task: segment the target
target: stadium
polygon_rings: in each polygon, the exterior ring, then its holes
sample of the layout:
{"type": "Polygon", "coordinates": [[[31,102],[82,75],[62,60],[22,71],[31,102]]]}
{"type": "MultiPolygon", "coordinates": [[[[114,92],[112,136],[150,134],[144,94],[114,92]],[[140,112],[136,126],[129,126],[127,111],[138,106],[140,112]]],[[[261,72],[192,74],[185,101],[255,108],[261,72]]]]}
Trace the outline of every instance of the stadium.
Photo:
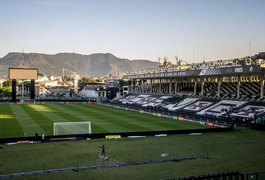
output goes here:
{"type": "MultiPolygon", "coordinates": [[[[12,101],[3,101],[0,105],[0,140],[1,146],[0,161],[0,179],[10,178],[33,179],[176,179],[265,179],[264,141],[265,105],[264,89],[265,71],[265,52],[250,57],[228,60],[221,60],[189,64],[180,60],[174,65],[166,59],[162,65],[154,69],[145,69],[131,72],[122,78],[128,85],[123,87],[122,96],[102,101],[98,99],[94,101],[68,99],[62,100],[34,99],[34,93],[31,97],[35,100],[19,102],[13,93],[12,101]]],[[[18,74],[15,78],[9,77],[14,81],[22,74],[18,74]]],[[[32,74],[27,79],[34,79],[32,74]]]]}
{"type": "MultiPolygon", "coordinates": [[[[156,69],[150,69],[141,71],[136,74],[131,74],[127,76],[132,81],[129,87],[131,92],[150,95],[137,96],[142,100],[128,100],[127,105],[135,101],[139,102],[138,105],[158,109],[162,109],[171,112],[177,111],[178,114],[184,114],[188,116],[192,115],[207,117],[213,117],[219,121],[225,121],[230,124],[235,122],[241,124],[264,124],[264,75],[265,70],[264,61],[264,53],[260,53],[255,56],[237,59],[212,61],[194,64],[188,64],[179,60],[176,65],[173,65],[165,59],[163,65],[156,69]],[[155,98],[156,94],[160,96],[160,99],[154,100],[158,103],[152,103],[148,104],[149,99],[155,98]]],[[[133,98],[131,95],[127,99],[133,98]]]]}

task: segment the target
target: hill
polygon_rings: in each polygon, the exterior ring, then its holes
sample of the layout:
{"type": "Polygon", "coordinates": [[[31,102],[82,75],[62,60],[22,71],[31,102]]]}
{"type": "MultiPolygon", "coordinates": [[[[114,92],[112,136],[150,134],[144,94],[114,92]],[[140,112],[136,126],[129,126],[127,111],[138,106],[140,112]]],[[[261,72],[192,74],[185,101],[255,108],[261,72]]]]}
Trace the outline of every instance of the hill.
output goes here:
{"type": "MultiPolygon", "coordinates": [[[[132,60],[119,58],[109,53],[104,54],[100,53],[88,55],[84,55],[72,53],[61,53],[53,55],[34,53],[30,53],[28,54],[24,54],[24,67],[31,67],[38,68],[39,72],[43,73],[47,75],[62,75],[62,70],[64,67],[66,75],[72,72],[76,72],[81,75],[86,76],[108,76],[108,74],[115,72],[125,72],[134,71],[138,69],[157,67],[158,63],[147,60],[132,60]]],[[[17,53],[8,53],[7,55],[0,59],[0,76],[7,77],[8,69],[10,67],[20,67],[21,53],[17,53]]]]}

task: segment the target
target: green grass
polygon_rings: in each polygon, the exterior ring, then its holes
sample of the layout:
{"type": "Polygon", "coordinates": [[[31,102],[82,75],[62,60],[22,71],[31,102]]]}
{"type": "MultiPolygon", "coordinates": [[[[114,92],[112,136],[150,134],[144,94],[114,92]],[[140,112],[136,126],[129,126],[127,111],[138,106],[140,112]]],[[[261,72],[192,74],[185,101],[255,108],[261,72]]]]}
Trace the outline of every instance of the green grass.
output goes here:
{"type": "MultiPolygon", "coordinates": [[[[226,171],[238,170],[242,173],[260,171],[265,171],[265,145],[264,141],[265,137],[265,132],[261,131],[245,130],[236,130],[231,132],[207,133],[198,136],[184,135],[174,135],[166,137],[151,137],[136,139],[123,138],[116,140],[99,139],[88,141],[33,144],[27,144],[4,146],[0,151],[0,175],[11,173],[20,172],[71,167],[95,165],[101,164],[161,159],[160,153],[169,153],[171,156],[167,158],[193,156],[208,152],[210,159],[175,162],[160,164],[148,164],[139,166],[83,171],[76,173],[68,173],[45,175],[17,179],[111,179],[157,179],[195,175],[226,171]],[[98,159],[101,144],[105,144],[107,148],[107,152],[110,157],[109,161],[103,162],[98,159]]],[[[76,104],[20,105],[9,104],[0,105],[0,138],[23,136],[25,135],[32,136],[37,132],[51,136],[54,122],[91,121],[93,133],[108,132],[131,131],[140,131],[182,129],[200,128],[204,126],[196,124],[182,122],[172,119],[160,117],[98,105],[76,104]]]]}
{"type": "Polygon", "coordinates": [[[143,131],[160,130],[187,129],[200,128],[204,126],[197,124],[182,122],[172,119],[129,111],[94,104],[90,105],[84,104],[48,104],[42,105],[24,104],[20,105],[16,104],[0,104],[0,138],[11,137],[34,136],[37,131],[38,134],[53,135],[53,122],[75,122],[90,121],[92,125],[92,133],[117,132],[143,131]]]}
{"type": "Polygon", "coordinates": [[[184,135],[174,135],[160,138],[152,137],[137,139],[132,139],[124,138],[117,140],[112,140],[100,139],[88,141],[48,143],[38,144],[28,144],[4,146],[0,151],[0,174],[47,169],[71,167],[90,165],[143,160],[161,159],[160,154],[165,152],[172,155],[168,158],[177,157],[183,157],[187,156],[200,155],[204,152],[208,151],[210,158],[209,160],[198,160],[175,162],[160,164],[149,164],[137,166],[97,170],[82,171],[78,172],[35,176],[36,177],[18,178],[19,179],[100,179],[107,179],[111,180],[128,179],[159,179],[171,177],[177,177],[204,174],[225,171],[238,170],[242,173],[260,171],[265,171],[265,145],[264,141],[265,137],[265,132],[261,131],[245,130],[236,130],[230,132],[220,133],[206,133],[198,136],[184,135]],[[101,150],[98,146],[103,144],[106,145],[110,160],[106,162],[102,162],[97,157],[101,150]]]}

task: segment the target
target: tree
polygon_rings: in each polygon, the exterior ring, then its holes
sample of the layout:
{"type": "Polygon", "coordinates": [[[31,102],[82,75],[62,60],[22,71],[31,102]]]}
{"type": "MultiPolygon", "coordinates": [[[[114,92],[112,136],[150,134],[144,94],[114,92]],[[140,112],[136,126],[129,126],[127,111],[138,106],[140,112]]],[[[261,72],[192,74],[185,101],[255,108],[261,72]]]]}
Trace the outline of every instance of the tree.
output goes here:
{"type": "MultiPolygon", "coordinates": [[[[30,88],[31,86],[31,82],[29,81],[25,81],[23,82],[24,84],[24,88],[30,88]]],[[[22,87],[22,83],[21,83],[17,86],[22,87]]]]}
{"type": "Polygon", "coordinates": [[[43,77],[44,77],[44,74],[39,72],[38,71],[38,76],[43,77]]]}
{"type": "Polygon", "coordinates": [[[119,89],[122,90],[122,87],[125,86],[129,86],[131,83],[131,81],[129,81],[119,80],[119,89]]]}
{"type": "Polygon", "coordinates": [[[83,77],[78,81],[78,85],[82,90],[83,88],[83,87],[90,83],[100,83],[103,81],[101,79],[93,77],[83,77]]]}
{"type": "Polygon", "coordinates": [[[11,97],[12,93],[12,89],[9,85],[9,87],[6,86],[1,89],[0,90],[0,96],[5,97],[11,97]]]}
{"type": "Polygon", "coordinates": [[[12,80],[7,80],[3,82],[3,87],[8,87],[12,86],[12,80]]]}

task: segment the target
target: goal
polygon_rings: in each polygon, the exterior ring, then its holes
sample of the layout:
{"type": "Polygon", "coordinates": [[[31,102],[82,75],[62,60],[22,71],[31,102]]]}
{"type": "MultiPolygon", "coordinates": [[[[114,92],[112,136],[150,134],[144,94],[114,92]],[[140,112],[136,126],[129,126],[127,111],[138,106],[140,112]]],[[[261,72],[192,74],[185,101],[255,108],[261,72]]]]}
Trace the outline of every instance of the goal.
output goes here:
{"type": "Polygon", "coordinates": [[[62,135],[79,134],[90,134],[92,133],[91,126],[91,122],[87,121],[85,122],[60,122],[54,123],[53,128],[53,134],[56,135],[62,135]]]}

